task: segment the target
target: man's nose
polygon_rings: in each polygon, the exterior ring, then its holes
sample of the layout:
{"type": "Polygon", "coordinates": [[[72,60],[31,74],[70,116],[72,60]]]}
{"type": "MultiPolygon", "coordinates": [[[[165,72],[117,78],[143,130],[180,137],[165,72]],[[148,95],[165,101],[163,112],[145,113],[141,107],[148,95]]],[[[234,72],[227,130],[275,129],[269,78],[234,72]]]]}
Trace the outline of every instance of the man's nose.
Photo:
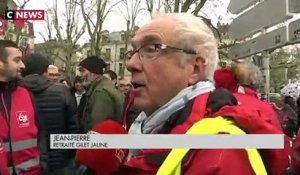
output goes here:
{"type": "Polygon", "coordinates": [[[133,72],[138,71],[142,71],[143,65],[140,58],[139,59],[139,55],[140,54],[137,53],[133,54],[131,58],[126,61],[126,67],[128,71],[133,72]]]}
{"type": "Polygon", "coordinates": [[[23,61],[19,61],[21,62],[19,64],[21,65],[19,65],[21,69],[25,69],[25,63],[24,65],[23,61]]]}

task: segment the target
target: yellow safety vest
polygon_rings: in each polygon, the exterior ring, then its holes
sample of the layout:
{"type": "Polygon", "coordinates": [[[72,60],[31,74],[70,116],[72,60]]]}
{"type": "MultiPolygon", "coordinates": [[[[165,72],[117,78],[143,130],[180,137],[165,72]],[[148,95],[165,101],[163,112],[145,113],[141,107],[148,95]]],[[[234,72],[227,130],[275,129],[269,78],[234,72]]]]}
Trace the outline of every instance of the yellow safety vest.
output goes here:
{"type": "MultiPolygon", "coordinates": [[[[231,134],[246,134],[239,127],[235,126],[233,121],[226,119],[222,117],[218,117],[214,118],[206,118],[199,121],[192,126],[185,134],[217,134],[221,132],[225,132],[231,134]]],[[[181,163],[184,156],[188,153],[189,149],[172,149],[168,156],[159,169],[156,175],[181,175],[181,163]]],[[[260,155],[257,149],[250,149],[246,148],[246,149],[250,163],[256,175],[267,175],[267,173],[264,165],[260,155]]]]}

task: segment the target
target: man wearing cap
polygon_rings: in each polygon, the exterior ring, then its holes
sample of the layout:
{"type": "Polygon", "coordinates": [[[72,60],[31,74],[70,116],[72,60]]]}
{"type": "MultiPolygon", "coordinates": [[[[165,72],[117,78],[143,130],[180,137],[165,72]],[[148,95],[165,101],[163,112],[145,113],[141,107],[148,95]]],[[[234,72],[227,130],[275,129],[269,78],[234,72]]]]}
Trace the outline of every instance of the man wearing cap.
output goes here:
{"type": "Polygon", "coordinates": [[[79,117],[80,117],[80,123],[84,133],[86,132],[98,123],[102,122],[106,119],[111,119],[118,122],[122,121],[121,117],[122,113],[124,99],[124,95],[119,92],[116,88],[112,81],[103,76],[103,71],[107,64],[101,59],[96,56],[90,56],[85,59],[79,64],[81,77],[84,79],[84,85],[88,88],[84,98],[85,103],[84,108],[82,112],[79,117]]]}

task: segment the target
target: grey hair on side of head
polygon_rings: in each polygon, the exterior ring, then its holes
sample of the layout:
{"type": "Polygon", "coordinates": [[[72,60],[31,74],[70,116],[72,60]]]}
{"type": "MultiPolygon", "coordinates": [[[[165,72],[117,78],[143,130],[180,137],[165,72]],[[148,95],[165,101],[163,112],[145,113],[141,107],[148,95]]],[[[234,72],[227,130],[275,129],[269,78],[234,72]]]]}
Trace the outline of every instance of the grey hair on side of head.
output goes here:
{"type": "MultiPolygon", "coordinates": [[[[212,81],[214,72],[217,67],[219,59],[218,56],[218,48],[217,41],[211,29],[207,26],[203,20],[191,14],[185,13],[158,13],[154,16],[153,20],[160,19],[169,19],[178,23],[178,28],[174,29],[174,33],[178,34],[174,37],[174,41],[181,47],[187,49],[193,49],[197,52],[198,56],[202,57],[206,63],[205,78],[212,81]]],[[[191,58],[187,56],[186,58],[191,58]]]]}

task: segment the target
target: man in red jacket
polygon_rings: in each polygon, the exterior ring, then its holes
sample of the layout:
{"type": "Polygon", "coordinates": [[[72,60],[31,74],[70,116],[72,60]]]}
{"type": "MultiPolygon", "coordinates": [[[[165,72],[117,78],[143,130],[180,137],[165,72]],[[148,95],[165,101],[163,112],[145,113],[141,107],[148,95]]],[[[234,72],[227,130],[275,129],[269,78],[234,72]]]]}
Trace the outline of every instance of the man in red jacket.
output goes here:
{"type": "Polygon", "coordinates": [[[22,61],[22,55],[18,47],[14,42],[7,40],[0,40],[0,109],[0,175],[41,175],[41,164],[45,165],[45,147],[46,149],[45,138],[41,132],[40,121],[36,118],[37,116],[30,93],[24,88],[18,85],[18,80],[21,76],[21,70],[25,67],[22,61]],[[39,153],[43,147],[43,154],[39,153]]]}
{"type": "MultiPolygon", "coordinates": [[[[273,109],[272,105],[259,99],[258,98],[256,91],[248,86],[239,82],[239,80],[244,79],[249,79],[251,78],[241,78],[240,76],[247,74],[251,74],[249,73],[240,73],[243,71],[250,71],[243,69],[241,70],[240,66],[232,66],[235,70],[232,70],[233,68],[229,68],[219,69],[214,72],[214,76],[215,86],[217,88],[223,88],[227,89],[234,94],[234,95],[238,100],[240,103],[244,103],[245,105],[249,105],[249,107],[253,106],[254,103],[259,114],[260,116],[261,117],[267,122],[275,126],[280,129],[282,128],[275,112],[273,109]]],[[[247,80],[248,84],[254,84],[249,82],[252,80],[247,80]]],[[[246,64],[244,63],[234,63],[235,65],[238,64],[246,64]]]]}
{"type": "MultiPolygon", "coordinates": [[[[138,30],[132,40],[132,49],[126,53],[126,67],[132,74],[132,82],[134,94],[133,106],[142,112],[131,125],[129,129],[129,134],[185,134],[194,124],[206,119],[221,116],[229,116],[235,123],[234,127],[238,127],[247,133],[255,133],[282,134],[281,130],[271,125],[260,117],[254,107],[245,108],[244,104],[238,104],[236,98],[226,89],[214,90],[214,85],[211,80],[218,61],[217,43],[212,32],[202,20],[190,14],[160,14],[149,23],[138,30]]],[[[188,152],[181,161],[180,165],[174,174],[195,175],[199,174],[204,175],[240,175],[254,175],[257,168],[251,164],[250,155],[243,149],[196,149],[188,152]]],[[[170,150],[144,149],[131,149],[126,160],[118,171],[119,174],[149,175],[163,174],[166,162],[170,155],[170,150]]],[[[287,166],[288,158],[285,150],[281,149],[274,150],[266,149],[259,152],[263,162],[263,166],[268,174],[282,174],[287,166]]]]}

